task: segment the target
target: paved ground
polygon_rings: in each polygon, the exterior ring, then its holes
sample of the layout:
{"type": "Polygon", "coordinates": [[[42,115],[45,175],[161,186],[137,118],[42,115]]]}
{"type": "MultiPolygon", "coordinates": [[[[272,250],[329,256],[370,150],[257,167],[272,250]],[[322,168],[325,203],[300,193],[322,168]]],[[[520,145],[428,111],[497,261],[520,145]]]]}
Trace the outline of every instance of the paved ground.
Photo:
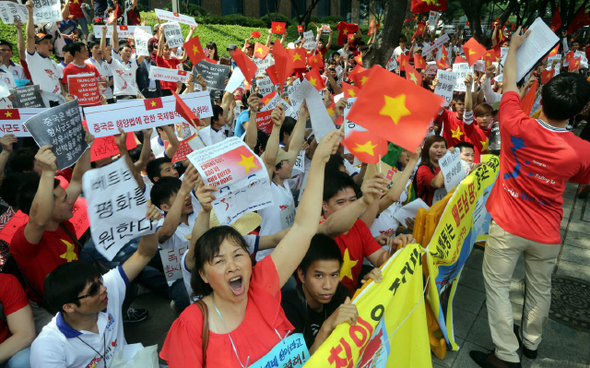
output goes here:
{"type": "MultiPolygon", "coordinates": [[[[540,346],[538,358],[533,361],[523,358],[523,367],[567,367],[575,368],[590,367],[590,326],[586,325],[585,331],[581,329],[590,319],[590,243],[590,202],[576,198],[577,185],[569,184],[564,195],[564,219],[561,225],[563,240],[562,249],[554,277],[571,277],[587,284],[586,288],[577,288],[570,280],[566,280],[560,288],[561,292],[553,305],[557,314],[549,319],[544,330],[544,339],[540,346]]],[[[433,367],[469,368],[478,366],[469,358],[469,351],[475,349],[491,350],[493,346],[489,331],[485,301],[485,292],[481,267],[484,252],[481,248],[475,247],[464,268],[454,302],[454,321],[455,331],[460,349],[456,352],[449,352],[443,361],[433,357],[433,367]]],[[[133,325],[126,325],[126,335],[128,343],[141,342],[146,346],[156,344],[161,348],[170,325],[176,317],[169,306],[168,301],[151,294],[143,294],[136,299],[134,306],[148,308],[150,312],[149,320],[133,325]]],[[[524,278],[524,264],[521,256],[513,279],[511,296],[513,303],[515,323],[520,324],[522,308],[521,282],[524,278]]]]}

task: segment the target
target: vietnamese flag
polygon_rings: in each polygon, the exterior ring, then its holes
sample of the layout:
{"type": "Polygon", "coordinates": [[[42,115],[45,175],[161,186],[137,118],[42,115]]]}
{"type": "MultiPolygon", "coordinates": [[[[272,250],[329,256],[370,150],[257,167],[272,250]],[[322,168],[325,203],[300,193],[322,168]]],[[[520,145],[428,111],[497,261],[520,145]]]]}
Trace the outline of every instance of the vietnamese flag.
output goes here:
{"type": "Polygon", "coordinates": [[[347,42],[350,43],[354,43],[355,38],[355,34],[348,34],[347,38],[347,42]]]}
{"type": "Polygon", "coordinates": [[[447,10],[447,0],[411,0],[411,12],[416,14],[421,13],[432,11],[441,11],[443,12],[447,10]]]}
{"type": "Polygon", "coordinates": [[[339,31],[337,39],[337,44],[341,46],[342,46],[346,43],[345,42],[349,41],[349,35],[356,33],[359,27],[355,24],[348,23],[341,21],[337,24],[337,28],[339,31]]]}
{"type": "Polygon", "coordinates": [[[176,104],[175,108],[178,113],[191,125],[196,128],[199,126],[199,119],[194,113],[186,104],[175,91],[172,91],[173,95],[174,95],[176,100],[176,104]]]}
{"type": "Polygon", "coordinates": [[[201,163],[200,166],[201,170],[207,171],[208,168],[212,168],[215,170],[211,170],[212,174],[203,177],[204,184],[220,187],[223,179],[231,176],[235,180],[239,180],[253,174],[265,166],[261,163],[259,159],[244,143],[236,148],[201,163]],[[224,170],[229,170],[228,176],[218,177],[217,172],[224,170]]]}
{"type": "Polygon", "coordinates": [[[585,17],[585,6],[580,9],[580,10],[574,18],[567,30],[567,34],[568,36],[574,33],[585,25],[586,18],[585,17]]]}
{"type": "Polygon", "coordinates": [[[288,54],[290,55],[292,64],[294,69],[306,69],[306,50],[302,48],[298,48],[296,49],[287,49],[288,54]]]}
{"type": "Polygon", "coordinates": [[[156,98],[150,99],[143,99],[146,111],[162,108],[163,106],[162,101],[160,97],[156,98]]]}
{"type": "Polygon", "coordinates": [[[580,68],[581,62],[581,57],[577,57],[579,58],[573,58],[569,63],[568,70],[570,71],[574,71],[580,68]]]}
{"type": "Polygon", "coordinates": [[[242,72],[245,77],[245,81],[251,81],[255,76],[258,68],[254,62],[240,49],[236,48],[233,53],[232,57],[242,72]]]}
{"type": "MultiPolygon", "coordinates": [[[[331,117],[334,113],[335,107],[335,102],[332,100],[331,104],[327,107],[327,111],[331,117]]],[[[341,124],[337,124],[335,125],[339,125],[341,124]]]]}
{"type": "Polygon", "coordinates": [[[275,85],[279,84],[279,80],[276,68],[276,67],[274,64],[266,68],[266,72],[270,79],[274,86],[275,85]]]}
{"type": "Polygon", "coordinates": [[[304,30],[304,26],[302,25],[297,25],[297,29],[298,33],[302,33],[306,30],[304,30]]]}
{"type": "Polygon", "coordinates": [[[361,64],[362,66],[362,57],[360,54],[358,55],[355,57],[354,56],[354,60],[357,64],[361,64]]]}
{"type": "Polygon", "coordinates": [[[441,59],[437,60],[436,61],[436,62],[438,69],[447,69],[451,67],[446,63],[446,61],[442,56],[441,59]]]}
{"type": "Polygon", "coordinates": [[[558,5],[557,4],[551,21],[550,28],[553,32],[554,32],[558,31],[561,27],[562,24],[561,17],[558,5]]]}
{"type": "Polygon", "coordinates": [[[438,113],[440,109],[442,98],[434,93],[400,77],[379,66],[373,66],[368,80],[363,87],[358,98],[347,115],[347,119],[360,125],[392,143],[399,145],[413,152],[422,142],[428,130],[431,121],[438,113]]]}
{"type": "Polygon", "coordinates": [[[273,34],[285,34],[286,22],[275,22],[273,21],[271,26],[273,34]]]}
{"type": "Polygon", "coordinates": [[[308,65],[312,68],[317,68],[319,69],[324,67],[324,61],[322,56],[318,54],[314,54],[316,55],[308,55],[307,58],[307,65],[308,65]]]}
{"type": "Polygon", "coordinates": [[[196,35],[182,46],[184,48],[193,65],[197,65],[205,56],[198,35],[196,35]]]}
{"type": "Polygon", "coordinates": [[[556,70],[545,70],[542,72],[541,79],[541,83],[544,84],[548,82],[553,78],[555,71],[556,70]]]}
{"type": "Polygon", "coordinates": [[[423,85],[422,84],[422,78],[420,73],[410,65],[408,65],[407,64],[405,73],[406,79],[419,86],[423,85]]]}
{"type": "Polygon", "coordinates": [[[462,63],[468,63],[466,62],[468,61],[463,58],[459,56],[458,55],[455,59],[455,64],[462,63]]]}
{"type": "Polygon", "coordinates": [[[417,28],[414,34],[413,35],[412,39],[414,39],[418,36],[422,36],[424,34],[425,30],[425,24],[421,22],[420,22],[418,23],[417,24],[417,28]]]}
{"type": "Polygon", "coordinates": [[[259,31],[255,31],[251,33],[250,37],[253,38],[260,38],[261,34],[259,31]]]}
{"type": "Polygon", "coordinates": [[[270,48],[258,42],[256,42],[254,47],[254,51],[253,56],[254,56],[260,59],[265,59],[269,52],[270,52],[270,48]]]}
{"type": "Polygon", "coordinates": [[[573,60],[574,56],[574,51],[571,51],[566,54],[565,61],[568,63],[573,60]]]}
{"type": "Polygon", "coordinates": [[[417,69],[426,69],[426,62],[422,55],[418,54],[414,54],[414,67],[417,69]]]}
{"type": "Polygon", "coordinates": [[[0,109],[0,120],[20,120],[20,115],[18,109],[0,109]]]}
{"type": "Polygon", "coordinates": [[[409,56],[405,54],[400,54],[398,62],[399,64],[400,71],[404,71],[406,70],[406,66],[410,64],[409,61],[409,56]]]}
{"type": "Polygon", "coordinates": [[[557,44],[550,52],[548,55],[549,57],[556,56],[558,54],[559,44],[557,44]]]}
{"type": "Polygon", "coordinates": [[[341,143],[357,158],[363,163],[372,164],[378,163],[381,157],[388,153],[388,142],[384,139],[370,131],[363,131],[353,130],[347,137],[343,139],[341,143]]]}
{"type": "Polygon", "coordinates": [[[529,89],[524,97],[521,102],[521,109],[529,116],[530,114],[535,101],[535,96],[537,89],[538,84],[537,80],[535,80],[529,89]]]}
{"type": "Polygon", "coordinates": [[[476,38],[472,38],[463,45],[463,49],[469,66],[474,65],[477,60],[481,59],[486,52],[486,48],[474,39],[476,38]]]}
{"type": "Polygon", "coordinates": [[[345,98],[355,98],[358,96],[360,89],[357,87],[345,82],[342,82],[342,88],[344,95],[345,98]]]}
{"type": "Polygon", "coordinates": [[[485,68],[489,67],[490,66],[497,60],[494,50],[487,50],[485,54],[484,53],[484,58],[485,68]]]}
{"type": "Polygon", "coordinates": [[[277,93],[278,92],[274,91],[266,95],[262,98],[262,100],[265,106],[274,99],[277,93]]]}
{"type": "Polygon", "coordinates": [[[278,77],[278,81],[282,92],[285,82],[289,76],[293,73],[293,65],[292,60],[288,52],[280,42],[275,42],[273,48],[273,55],[275,60],[275,64],[278,77]]]}
{"type": "Polygon", "coordinates": [[[325,88],[325,85],[318,70],[319,69],[313,68],[307,74],[306,72],[305,79],[306,79],[319,91],[325,88]]]}
{"type": "Polygon", "coordinates": [[[360,89],[363,87],[368,80],[371,70],[362,68],[362,70],[360,70],[353,74],[349,74],[349,78],[353,81],[355,86],[360,89]]]}

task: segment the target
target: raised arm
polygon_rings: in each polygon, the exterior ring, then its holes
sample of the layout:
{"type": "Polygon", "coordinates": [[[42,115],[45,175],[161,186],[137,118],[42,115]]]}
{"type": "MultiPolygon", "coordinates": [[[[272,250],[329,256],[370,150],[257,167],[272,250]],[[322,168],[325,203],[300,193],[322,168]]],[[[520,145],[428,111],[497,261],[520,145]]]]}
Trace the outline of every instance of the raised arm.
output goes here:
{"type": "Polygon", "coordinates": [[[270,47],[272,35],[273,35],[272,28],[268,30],[268,35],[267,40],[265,45],[266,47],[270,47]]]}
{"type": "Polygon", "coordinates": [[[22,60],[25,60],[25,52],[26,48],[22,29],[22,22],[19,20],[14,19],[14,24],[17,29],[17,46],[19,54],[19,58],[22,60]]]}
{"type": "Polygon", "coordinates": [[[28,0],[26,6],[28,11],[28,15],[26,27],[27,35],[26,48],[27,52],[31,55],[35,53],[35,27],[33,17],[33,9],[34,5],[32,1],[28,0]]]}
{"type": "Polygon", "coordinates": [[[244,141],[253,151],[255,147],[257,140],[257,129],[256,116],[259,109],[261,103],[261,99],[253,92],[248,98],[249,114],[249,120],[244,141]]]}
{"type": "Polygon", "coordinates": [[[151,147],[151,143],[150,138],[151,140],[152,128],[149,129],[145,129],[141,132],[143,132],[143,140],[141,153],[139,159],[133,164],[139,172],[145,169],[152,153],[151,147]]]}
{"type": "MultiPolygon", "coordinates": [[[[158,242],[156,233],[143,236],[140,240],[137,251],[122,265],[123,270],[129,281],[133,281],[137,276],[141,272],[156,253],[158,248],[158,242]]],[[[160,217],[160,211],[148,201],[148,209],[146,215],[147,220],[157,221],[160,217]]]]}
{"type": "Polygon", "coordinates": [[[201,210],[193,227],[192,231],[190,244],[185,262],[186,268],[190,271],[194,270],[195,260],[195,251],[196,243],[201,236],[208,230],[210,229],[210,216],[212,208],[212,203],[216,198],[214,194],[217,190],[214,186],[204,186],[201,178],[200,177],[197,183],[198,188],[196,194],[198,200],[201,205],[201,210]]]}
{"type": "Polygon", "coordinates": [[[70,6],[71,0],[66,0],[62,8],[62,12],[61,10],[63,20],[67,20],[70,14],[70,6]]]}
{"type": "Polygon", "coordinates": [[[380,200],[380,205],[379,212],[383,211],[393,204],[393,203],[398,201],[405,188],[407,183],[417,164],[419,160],[421,151],[421,147],[419,147],[415,153],[410,154],[410,159],[404,170],[401,173],[394,175],[393,183],[391,187],[387,192],[385,196],[380,200]]]}
{"type": "Polygon", "coordinates": [[[111,53],[106,52],[106,40],[107,26],[103,26],[101,27],[102,33],[101,38],[100,45],[102,52],[103,58],[108,62],[106,63],[110,63],[112,59],[111,53]]]}
{"type": "Polygon", "coordinates": [[[321,213],[321,207],[324,179],[324,171],[325,165],[331,154],[335,153],[339,145],[339,141],[341,134],[339,131],[332,131],[323,138],[316,151],[310,166],[307,184],[297,211],[293,225],[291,229],[271,254],[272,259],[278,272],[281,287],[283,286],[296,269],[305,255],[308,249],[312,238],[316,233],[321,213]]]}
{"type": "Polygon", "coordinates": [[[161,127],[163,128],[162,129],[166,134],[168,137],[169,146],[165,149],[165,156],[171,159],[173,158],[179,146],[179,142],[178,138],[173,130],[170,126],[166,125],[165,125],[161,127]]]}
{"type": "MultiPolygon", "coordinates": [[[[111,42],[112,48],[116,52],[120,51],[119,50],[119,46],[118,27],[115,21],[115,23],[113,25],[111,42]]],[[[104,57],[104,53],[103,51],[103,55],[104,57]]]]}
{"type": "Polygon", "coordinates": [[[73,171],[71,180],[66,191],[68,198],[75,200],[79,196],[82,191],[82,178],[84,174],[91,168],[91,148],[94,141],[94,136],[86,130],[85,135],[85,139],[86,143],[90,146],[82,155],[77,162],[73,171]]]}
{"type": "Polygon", "coordinates": [[[270,178],[272,179],[274,171],[275,165],[275,161],[278,154],[279,146],[279,140],[280,130],[285,118],[285,114],[283,106],[280,104],[276,106],[271,115],[271,119],[273,123],[273,127],[271,133],[267,142],[266,148],[263,160],[270,178]]]}
{"type": "Polygon", "coordinates": [[[334,30],[330,29],[328,41],[326,45],[326,49],[329,50],[330,46],[331,48],[332,40],[333,31],[334,30]]]}
{"type": "Polygon", "coordinates": [[[289,144],[289,152],[293,152],[293,157],[289,160],[291,165],[294,165],[297,159],[297,156],[301,150],[305,136],[305,129],[308,113],[307,107],[305,102],[303,102],[300,107],[296,124],[293,130],[291,138],[289,144]]]}
{"type": "Polygon", "coordinates": [[[518,49],[521,45],[525,38],[531,33],[529,29],[524,35],[520,35],[521,31],[521,27],[518,27],[517,31],[513,35],[511,39],[510,44],[509,50],[507,55],[504,68],[503,79],[503,92],[520,92],[517,86],[517,76],[516,53],[518,49]]]}
{"type": "Polygon", "coordinates": [[[468,74],[464,81],[466,87],[465,100],[465,105],[464,122],[467,126],[473,123],[473,97],[472,92],[473,78],[471,74],[468,74]]]}

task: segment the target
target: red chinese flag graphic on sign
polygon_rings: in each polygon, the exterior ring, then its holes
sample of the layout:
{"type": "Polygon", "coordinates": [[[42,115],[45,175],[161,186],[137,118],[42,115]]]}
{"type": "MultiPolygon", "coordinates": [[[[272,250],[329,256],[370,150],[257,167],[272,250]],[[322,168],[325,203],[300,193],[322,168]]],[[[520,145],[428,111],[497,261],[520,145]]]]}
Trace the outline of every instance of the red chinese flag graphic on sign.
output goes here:
{"type": "Polygon", "coordinates": [[[256,74],[258,68],[254,62],[243,52],[238,48],[236,48],[232,55],[232,57],[242,72],[245,78],[248,82],[252,81],[256,74]]]}
{"type": "Polygon", "coordinates": [[[541,79],[541,83],[544,84],[548,82],[553,78],[555,71],[556,70],[544,70],[542,73],[541,79]]]}
{"type": "Polygon", "coordinates": [[[464,44],[463,48],[467,61],[470,66],[474,64],[477,60],[481,59],[486,52],[486,48],[478,42],[473,38],[472,38],[464,44]]]}
{"type": "Polygon", "coordinates": [[[362,162],[367,164],[378,163],[381,157],[388,153],[388,142],[377,135],[370,131],[363,131],[353,130],[341,143],[357,158],[362,162]]]}
{"type": "Polygon", "coordinates": [[[286,23],[284,22],[272,22],[271,29],[272,27],[272,32],[275,34],[284,34],[285,32],[286,23]]]}
{"type": "Polygon", "coordinates": [[[357,87],[345,82],[342,82],[342,89],[345,98],[355,98],[358,96],[360,89],[357,87]]]}
{"type": "Polygon", "coordinates": [[[305,69],[306,67],[306,50],[302,48],[298,48],[296,49],[288,49],[287,51],[289,54],[294,69],[305,69]]]}
{"type": "Polygon", "coordinates": [[[405,72],[406,79],[419,86],[423,85],[422,84],[422,78],[419,72],[410,65],[407,65],[406,68],[406,74],[405,72]]]}
{"type": "Polygon", "coordinates": [[[186,51],[187,54],[190,59],[192,64],[194,65],[198,64],[201,59],[205,58],[205,57],[201,43],[199,38],[196,34],[195,36],[183,45],[183,47],[186,51]]]}
{"type": "Polygon", "coordinates": [[[316,68],[312,68],[307,74],[306,72],[305,79],[306,79],[319,91],[325,88],[325,85],[319,72],[316,68]]]}
{"type": "Polygon", "coordinates": [[[427,90],[378,66],[374,66],[368,80],[363,87],[356,101],[348,114],[347,119],[360,125],[387,140],[413,152],[422,142],[427,132],[431,121],[438,113],[440,109],[442,98],[427,90]]]}
{"type": "Polygon", "coordinates": [[[18,120],[20,119],[20,115],[18,109],[0,109],[0,120],[18,120]]]}
{"type": "Polygon", "coordinates": [[[162,108],[163,106],[161,98],[157,97],[159,98],[147,99],[145,99],[144,102],[145,107],[146,111],[162,108]]]}
{"type": "Polygon", "coordinates": [[[258,42],[256,42],[254,47],[254,51],[253,55],[258,58],[261,59],[265,59],[269,52],[270,52],[270,48],[258,42]]]}

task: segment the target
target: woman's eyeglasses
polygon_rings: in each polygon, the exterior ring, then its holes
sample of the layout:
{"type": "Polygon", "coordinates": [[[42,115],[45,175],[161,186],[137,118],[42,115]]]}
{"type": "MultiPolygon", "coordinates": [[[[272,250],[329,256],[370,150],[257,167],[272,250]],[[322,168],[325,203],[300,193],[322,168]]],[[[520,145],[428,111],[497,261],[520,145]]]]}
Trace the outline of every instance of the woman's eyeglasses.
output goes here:
{"type": "Polygon", "coordinates": [[[90,297],[94,297],[98,294],[103,283],[102,277],[99,278],[99,279],[91,284],[88,291],[88,294],[80,296],[75,300],[79,300],[90,297]]]}

